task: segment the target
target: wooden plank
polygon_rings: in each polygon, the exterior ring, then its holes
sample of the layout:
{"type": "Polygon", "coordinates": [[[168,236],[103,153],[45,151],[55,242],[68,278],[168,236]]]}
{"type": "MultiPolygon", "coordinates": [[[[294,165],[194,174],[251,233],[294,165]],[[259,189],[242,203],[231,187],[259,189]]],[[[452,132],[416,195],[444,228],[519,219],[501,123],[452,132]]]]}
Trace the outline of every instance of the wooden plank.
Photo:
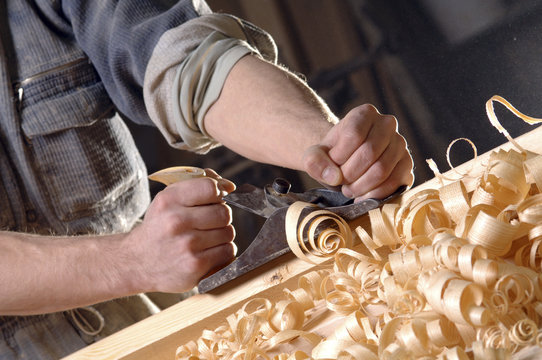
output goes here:
{"type": "MultiPolygon", "coordinates": [[[[81,359],[121,359],[130,360],[157,359],[172,360],[177,347],[191,340],[197,339],[205,328],[213,329],[224,322],[226,316],[232,313],[252,297],[280,298],[284,288],[296,288],[299,276],[317,268],[296,258],[292,254],[288,254],[224,286],[219,293],[196,295],[140,322],[64,358],[68,360],[81,359]]],[[[527,149],[537,153],[542,153],[542,126],[519,137],[518,142],[527,149]]],[[[481,172],[490,152],[478,157],[476,161],[471,161],[458,167],[458,171],[464,171],[472,166],[474,172],[481,172]]],[[[435,178],[407,192],[405,196],[425,188],[439,188],[439,183],[435,178]]],[[[363,216],[350,226],[367,225],[368,220],[367,216],[363,216]]],[[[475,181],[467,181],[466,185],[469,191],[475,188],[475,181]]],[[[499,148],[509,149],[513,146],[507,142],[499,148]]]]}
{"type": "Polygon", "coordinates": [[[242,304],[248,299],[255,296],[267,296],[271,298],[278,296],[284,287],[290,285],[296,285],[297,276],[310,270],[314,266],[297,259],[293,254],[287,254],[225,285],[217,291],[209,294],[199,294],[185,300],[165,310],[83,349],[67,357],[66,359],[149,359],[143,355],[139,356],[139,350],[143,354],[152,349],[153,359],[173,359],[176,348],[181,344],[198,337],[202,330],[207,327],[214,328],[222,322],[226,315],[234,311],[236,305],[242,304]],[[160,346],[152,345],[160,341],[160,346]]]}

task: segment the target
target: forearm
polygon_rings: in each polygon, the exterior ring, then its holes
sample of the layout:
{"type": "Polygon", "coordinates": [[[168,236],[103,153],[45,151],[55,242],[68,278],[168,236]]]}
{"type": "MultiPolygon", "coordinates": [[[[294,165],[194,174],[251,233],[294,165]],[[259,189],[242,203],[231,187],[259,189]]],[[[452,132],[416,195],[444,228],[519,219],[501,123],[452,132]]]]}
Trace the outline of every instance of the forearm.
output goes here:
{"type": "Polygon", "coordinates": [[[138,292],[127,273],[133,262],[124,245],[125,235],[66,237],[50,237],[8,232],[0,232],[0,311],[0,315],[26,315],[53,312],[88,305],[122,296],[130,295],[138,292]]]}
{"type": "Polygon", "coordinates": [[[205,118],[205,127],[208,133],[227,147],[240,154],[253,160],[287,167],[299,170],[303,170],[302,155],[309,146],[319,143],[337,120],[318,96],[299,79],[292,74],[276,66],[252,56],[244,56],[233,68],[227,78],[219,98],[208,111],[205,118]]]}
{"type": "Polygon", "coordinates": [[[222,200],[223,194],[235,190],[235,185],[226,179],[221,178],[210,169],[206,169],[207,177],[185,180],[171,184],[155,196],[141,224],[128,233],[98,236],[55,237],[6,232],[0,232],[0,315],[26,315],[60,311],[70,309],[143,292],[168,292],[177,293],[191,290],[204,275],[213,269],[225,266],[234,256],[235,247],[232,242],[235,235],[231,222],[231,210],[222,200]]]}

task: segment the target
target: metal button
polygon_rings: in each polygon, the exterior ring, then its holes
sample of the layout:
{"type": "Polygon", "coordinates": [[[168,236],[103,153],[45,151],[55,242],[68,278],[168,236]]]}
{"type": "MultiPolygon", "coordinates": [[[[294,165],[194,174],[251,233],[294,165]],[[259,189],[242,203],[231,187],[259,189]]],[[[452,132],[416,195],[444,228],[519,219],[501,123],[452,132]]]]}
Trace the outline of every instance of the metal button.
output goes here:
{"type": "Polygon", "coordinates": [[[288,181],[282,178],[276,178],[273,183],[272,186],[273,190],[274,190],[279,194],[286,194],[289,192],[291,185],[288,181]]]}

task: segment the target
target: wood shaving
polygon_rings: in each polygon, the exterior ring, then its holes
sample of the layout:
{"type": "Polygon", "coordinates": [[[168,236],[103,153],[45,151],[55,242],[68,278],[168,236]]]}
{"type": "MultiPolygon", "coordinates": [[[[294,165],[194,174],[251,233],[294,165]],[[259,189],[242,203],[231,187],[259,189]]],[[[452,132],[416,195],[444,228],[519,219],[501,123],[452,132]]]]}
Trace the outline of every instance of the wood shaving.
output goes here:
{"type": "MultiPolygon", "coordinates": [[[[428,189],[409,194],[398,204],[390,204],[369,212],[370,228],[357,227],[353,233],[344,220],[330,212],[306,203],[295,203],[289,208],[285,224],[288,241],[293,252],[301,259],[314,263],[315,257],[333,257],[333,266],[324,267],[300,277],[298,288],[284,290],[284,299],[253,299],[229,317],[224,325],[214,330],[206,330],[199,339],[179,347],[175,359],[387,359],[506,359],[541,347],[542,288],[542,156],[527,151],[514,141],[495,117],[493,102],[499,102],[525,121],[534,125],[542,120],[523,115],[501,97],[495,95],[486,104],[489,120],[513,145],[516,149],[493,151],[482,174],[477,175],[478,186],[468,193],[462,180],[475,174],[453,171],[457,177],[443,176],[432,161],[427,161],[442,185],[439,189],[428,189]],[[323,326],[314,326],[318,316],[331,316],[323,326]]],[[[458,140],[469,141],[477,157],[476,147],[467,139],[457,139],[447,148],[448,162],[451,147],[458,140]]]]}

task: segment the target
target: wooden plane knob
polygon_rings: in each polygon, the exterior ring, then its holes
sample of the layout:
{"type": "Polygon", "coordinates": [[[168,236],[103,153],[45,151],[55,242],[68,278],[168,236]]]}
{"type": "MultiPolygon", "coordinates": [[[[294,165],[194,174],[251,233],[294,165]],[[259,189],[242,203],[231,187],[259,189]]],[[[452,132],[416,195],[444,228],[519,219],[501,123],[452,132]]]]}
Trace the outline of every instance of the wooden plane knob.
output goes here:
{"type": "Polygon", "coordinates": [[[182,181],[194,178],[198,178],[206,176],[205,170],[197,167],[187,166],[179,166],[175,167],[172,167],[160,170],[148,176],[149,179],[155,181],[163,183],[167,186],[176,182],[182,181]]]}

